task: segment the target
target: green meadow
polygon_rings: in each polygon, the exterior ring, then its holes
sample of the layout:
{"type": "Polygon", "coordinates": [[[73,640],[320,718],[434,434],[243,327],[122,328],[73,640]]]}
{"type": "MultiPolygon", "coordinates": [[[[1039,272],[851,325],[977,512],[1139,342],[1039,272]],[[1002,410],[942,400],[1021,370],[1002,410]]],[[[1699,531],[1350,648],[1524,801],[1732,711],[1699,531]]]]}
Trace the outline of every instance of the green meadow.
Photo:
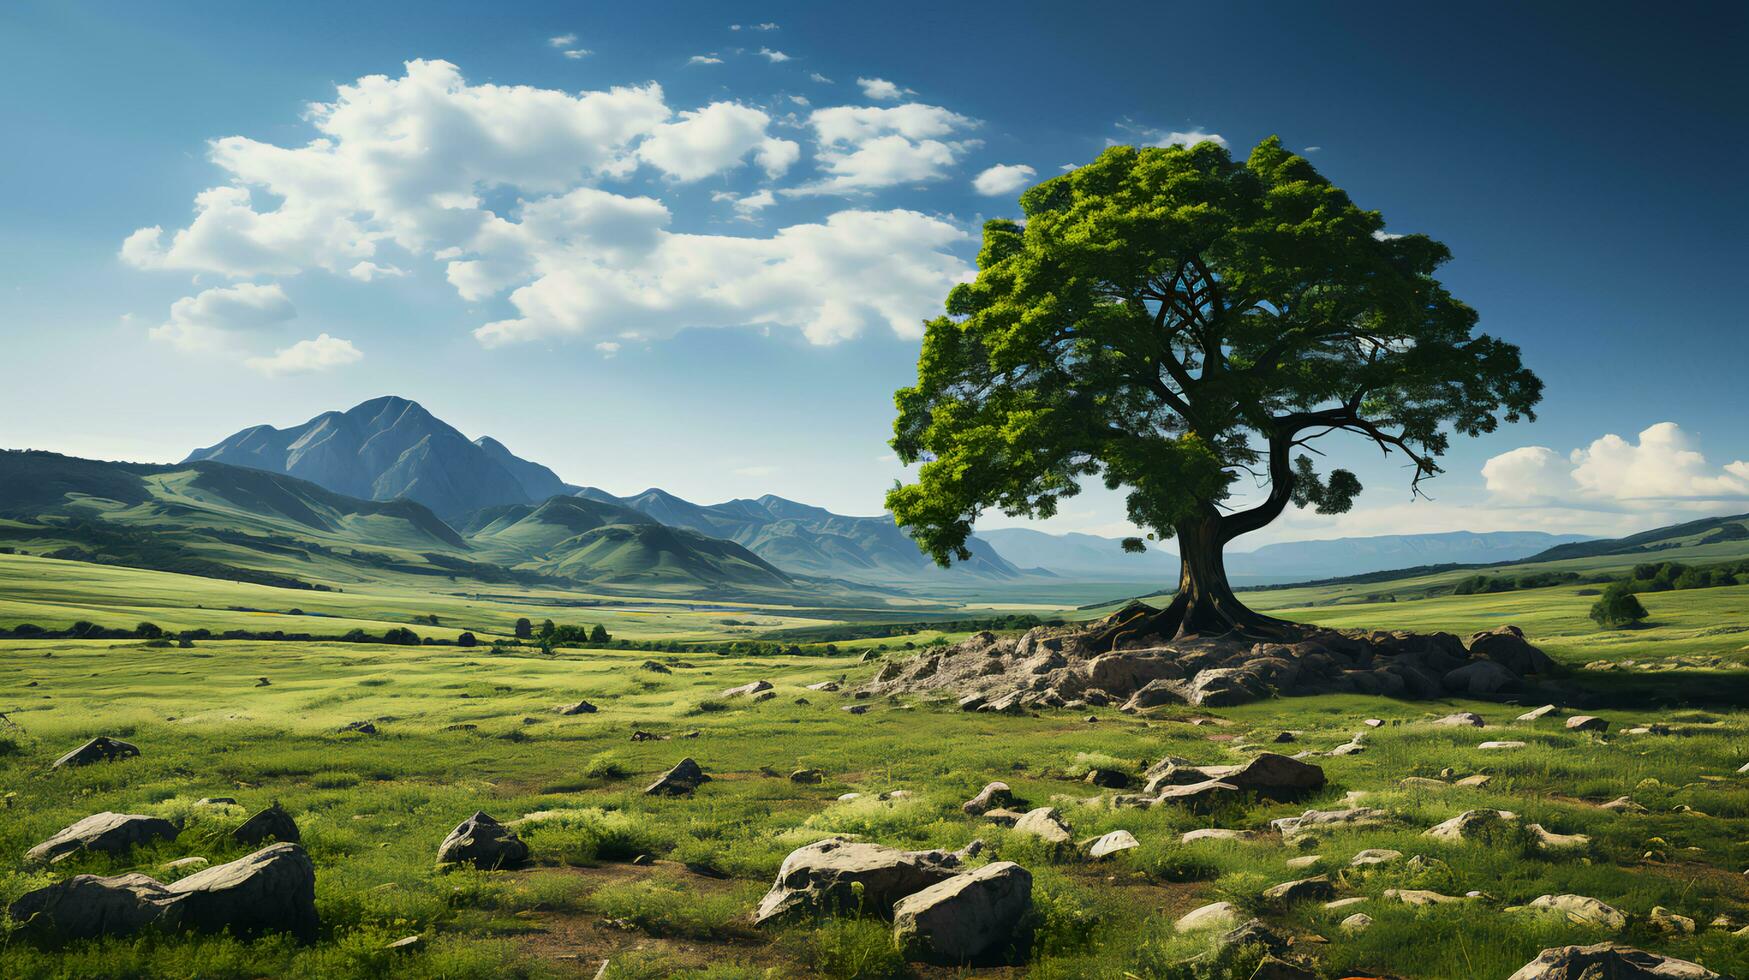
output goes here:
{"type": "MultiPolygon", "coordinates": [[[[1514,908],[1544,894],[1588,894],[1631,916],[1619,940],[1749,976],[1749,940],[1733,933],[1749,919],[1749,776],[1749,585],[1648,595],[1646,627],[1599,631],[1578,585],[1488,595],[1412,597],[1426,582],[1324,587],[1247,594],[1276,615],[1338,625],[1466,632],[1515,622],[1566,667],[1557,683],[1586,694],[1612,726],[1607,735],[1566,731],[1559,718],[1515,724],[1522,707],[1482,701],[1403,702],[1347,696],[1283,699],[1218,710],[1169,708],[1138,716],[1102,709],[991,717],[928,701],[878,701],[862,716],[841,711],[847,696],[805,690],[824,679],[855,684],[905,647],[960,639],[938,631],[797,647],[793,656],[720,656],[711,642],[858,619],[853,611],[507,588],[422,589],[389,583],[318,593],[18,556],[0,556],[0,622],[303,630],[406,626],[439,639],[474,630],[481,647],[197,640],[189,649],[128,641],[0,640],[0,901],[75,872],[178,874],[161,866],[188,855],[228,861],[247,851],[225,836],[250,813],[277,800],[295,816],[315,865],[323,935],[318,943],[156,935],[45,947],[10,933],[0,940],[0,974],[9,977],[407,977],[594,976],[606,960],[610,977],[946,976],[955,972],[903,962],[882,923],[845,917],[757,931],[748,916],[789,850],[835,833],[908,848],[960,848],[976,838],[1035,874],[1033,928],[988,974],[1051,977],[1204,977],[1185,963],[1210,948],[1212,933],[1175,931],[1177,917],[1208,902],[1229,900],[1299,937],[1327,977],[1503,978],[1548,946],[1613,938],[1597,928],[1514,908]],[[1311,798],[1196,814],[1170,807],[1109,809],[1081,778],[1093,766],[1139,771],[1168,754],[1211,765],[1245,758],[1236,742],[1265,743],[1289,730],[1298,749],[1327,750],[1366,730],[1367,752],[1318,759],[1330,782],[1311,798]],[[1127,828],[1142,846],[1097,863],[961,812],[958,805],[996,778],[1033,805],[1059,805],[1077,840],[1127,828]],[[44,869],[23,862],[25,849],[99,809],[166,816],[184,826],[179,838],[115,858],[90,855],[44,869]],[[534,853],[529,868],[495,872],[437,870],[434,851],[452,827],[478,809],[517,826],[534,853]],[[1510,810],[1554,832],[1591,838],[1579,854],[1545,855],[1523,837],[1451,846],[1419,836],[1438,821],[1481,806],[1510,810]],[[1180,843],[1182,832],[1211,826],[1266,831],[1270,819],[1357,802],[1390,811],[1391,825],[1324,832],[1303,851],[1266,832],[1251,840],[1180,843]],[[696,642],[686,653],[490,645],[520,616],[606,626],[618,636],[696,642]],[[1328,872],[1353,908],[1269,907],[1257,897],[1270,884],[1328,872]],[[97,733],[139,744],[141,758],[51,772],[52,759],[97,733]],[[641,788],[685,756],[714,777],[690,798],[646,797],[641,788]],[[1392,848],[1427,860],[1359,871],[1348,860],[1363,848],[1392,848]],[[1660,933],[1646,919],[1660,905],[1700,923],[1692,936],[1660,933]],[[1477,899],[1418,908],[1384,896],[1406,887],[1477,899]],[[1429,720],[1462,709],[1484,716],[1488,729],[1433,727],[1429,720]],[[1401,779],[1488,774],[1482,787],[1402,785],[1401,779]],[[763,678],[778,697],[756,705],[721,692],[763,678]],[[1375,924],[1350,936],[1336,923],[1359,909],[1375,924]],[[600,712],[563,717],[553,707],[584,698],[600,712]],[[1478,750],[1482,739],[1525,740],[1516,752],[1478,750]],[[1625,795],[1646,812],[1613,812],[1597,805],[1625,795]],[[800,767],[824,770],[820,785],[788,780],[800,767]],[[377,735],[339,731],[357,720],[375,724],[377,735]],[[1611,670],[1583,667],[1599,659],[1634,664],[1611,670]],[[1657,721],[1667,734],[1624,732],[1657,721]],[[221,795],[240,806],[196,806],[221,795]]],[[[975,614],[1048,606],[980,600],[975,614]]]]}

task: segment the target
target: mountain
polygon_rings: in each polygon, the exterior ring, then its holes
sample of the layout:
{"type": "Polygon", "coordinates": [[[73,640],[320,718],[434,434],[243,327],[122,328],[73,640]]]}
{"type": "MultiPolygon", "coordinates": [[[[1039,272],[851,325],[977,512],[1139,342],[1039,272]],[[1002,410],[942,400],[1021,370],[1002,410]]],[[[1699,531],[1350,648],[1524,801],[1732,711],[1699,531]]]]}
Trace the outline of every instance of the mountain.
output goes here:
{"type": "Polygon", "coordinates": [[[184,462],[212,461],[290,475],[352,497],[379,501],[402,497],[421,503],[446,519],[495,505],[532,503],[571,490],[548,469],[514,456],[494,439],[473,442],[413,401],[386,395],[360,404],[344,412],[326,412],[300,425],[281,430],[264,424],[245,429],[210,447],[195,450],[184,462]]]}
{"type": "Polygon", "coordinates": [[[1025,573],[985,542],[975,538],[968,543],[974,557],[943,570],[919,551],[915,543],[888,517],[849,517],[772,495],[708,505],[695,504],[655,487],[623,499],[596,488],[582,488],[578,496],[631,508],[661,523],[736,542],[773,565],[793,573],[883,584],[953,580],[1006,580],[1019,578],[1025,573]]]}
{"type": "Polygon", "coordinates": [[[598,587],[659,587],[720,593],[754,588],[795,594],[791,577],[734,542],[660,524],[631,508],[569,496],[555,496],[537,504],[509,504],[478,510],[453,527],[415,499],[376,501],[347,496],[292,476],[207,460],[168,465],[103,462],[40,452],[0,451],[0,545],[57,558],[155,569],[290,588],[341,588],[365,580],[411,576],[468,578],[483,582],[574,583],[598,587]]]}
{"type": "MultiPolygon", "coordinates": [[[[1228,551],[1224,561],[1233,581],[1260,584],[1318,579],[1434,564],[1484,564],[1525,559],[1545,549],[1585,540],[1579,535],[1553,535],[1542,532],[1457,532],[1354,537],[1273,544],[1248,552],[1228,551]]],[[[1085,579],[1136,581],[1176,576],[1178,568],[1176,555],[1154,547],[1141,554],[1123,553],[1118,539],[1082,534],[1051,535],[1028,529],[1011,528],[977,532],[1013,563],[1085,579]]]]}

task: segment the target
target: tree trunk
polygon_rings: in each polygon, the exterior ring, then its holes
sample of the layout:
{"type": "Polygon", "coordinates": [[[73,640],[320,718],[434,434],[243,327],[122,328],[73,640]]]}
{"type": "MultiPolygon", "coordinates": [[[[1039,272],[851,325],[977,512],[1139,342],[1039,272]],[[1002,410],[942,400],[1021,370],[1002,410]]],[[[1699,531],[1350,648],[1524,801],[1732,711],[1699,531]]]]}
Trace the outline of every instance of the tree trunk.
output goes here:
{"type": "Polygon", "coordinates": [[[1138,613],[1111,624],[1097,642],[1112,650],[1121,642],[1142,639],[1173,639],[1192,636],[1232,636],[1262,640],[1290,639],[1299,627],[1292,623],[1269,617],[1249,609],[1233,594],[1224,565],[1224,546],[1234,538],[1267,525],[1285,509],[1293,488],[1293,472],[1289,463],[1289,435],[1278,435],[1270,444],[1271,493],[1266,501],[1251,510],[1223,517],[1210,503],[1202,516],[1179,523],[1175,528],[1181,561],[1180,581],[1175,597],[1165,608],[1153,613],[1138,613]]]}

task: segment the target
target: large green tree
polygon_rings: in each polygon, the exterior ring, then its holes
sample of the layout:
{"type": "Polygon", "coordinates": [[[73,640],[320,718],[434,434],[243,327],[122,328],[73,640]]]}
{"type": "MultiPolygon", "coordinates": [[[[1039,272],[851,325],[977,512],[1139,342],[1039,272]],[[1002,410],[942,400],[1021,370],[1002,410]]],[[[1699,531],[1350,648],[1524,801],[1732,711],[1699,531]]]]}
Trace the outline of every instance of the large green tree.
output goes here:
{"type": "Polygon", "coordinates": [[[1352,433],[1405,460],[1410,493],[1417,496],[1455,432],[1472,436],[1533,415],[1542,387],[1513,345],[1474,331],[1478,316],[1433,276],[1450,252],[1426,235],[1386,235],[1380,213],[1364,209],[1272,137],[1239,163],[1215,143],[1159,148],[1111,147],[1093,162],[1027,190],[1019,199],[1026,220],[986,223],[976,278],[951,290],[944,315],[928,323],[915,385],[898,391],[894,449],[906,463],[923,462],[915,482],[892,489],[887,506],[940,564],[968,559],[967,538],[983,510],[1046,518],[1089,477],[1127,491],[1128,516],[1158,539],[1176,538],[1182,570],[1175,600],[1148,622],[1128,626],[1156,634],[1281,633],[1286,625],[1246,609],[1229,587],[1221,555],[1229,541],[1273,522],[1290,503],[1328,514],[1346,511],[1361,488],[1353,472],[1315,468],[1312,443],[1332,433],[1352,433]],[[1255,485],[1252,505],[1239,510],[1228,504],[1241,478],[1255,485]]]}

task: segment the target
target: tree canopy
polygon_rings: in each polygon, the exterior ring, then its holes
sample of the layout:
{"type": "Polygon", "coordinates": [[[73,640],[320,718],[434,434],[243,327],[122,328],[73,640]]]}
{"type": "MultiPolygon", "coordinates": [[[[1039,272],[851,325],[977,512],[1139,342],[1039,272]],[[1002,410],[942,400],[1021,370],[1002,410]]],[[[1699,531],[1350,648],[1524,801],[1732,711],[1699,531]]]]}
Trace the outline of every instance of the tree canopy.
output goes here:
{"type": "Polygon", "coordinates": [[[1345,512],[1362,486],[1348,469],[1317,470],[1312,443],[1333,432],[1351,432],[1406,460],[1412,494],[1437,472],[1452,432],[1473,436],[1533,415],[1542,387],[1513,345],[1476,331],[1477,315],[1434,277],[1450,251],[1424,234],[1391,235],[1379,213],[1361,209],[1308,162],[1270,137],[1240,163],[1214,142],[1159,148],[1111,147],[1091,163],[1026,190],[1020,200],[1025,222],[994,220],[985,225],[976,278],[951,290],[944,315],[927,323],[916,385],[899,390],[893,447],[905,463],[922,463],[915,483],[894,487],[886,503],[923,549],[941,563],[968,559],[967,538],[984,509],[1045,519],[1089,477],[1127,491],[1128,516],[1158,539],[1179,535],[1181,556],[1212,549],[1222,592],[1219,548],[1234,537],[1267,525],[1291,503],[1328,513],[1345,512]],[[1247,475],[1268,497],[1237,513],[1224,505],[1247,475]]]}

